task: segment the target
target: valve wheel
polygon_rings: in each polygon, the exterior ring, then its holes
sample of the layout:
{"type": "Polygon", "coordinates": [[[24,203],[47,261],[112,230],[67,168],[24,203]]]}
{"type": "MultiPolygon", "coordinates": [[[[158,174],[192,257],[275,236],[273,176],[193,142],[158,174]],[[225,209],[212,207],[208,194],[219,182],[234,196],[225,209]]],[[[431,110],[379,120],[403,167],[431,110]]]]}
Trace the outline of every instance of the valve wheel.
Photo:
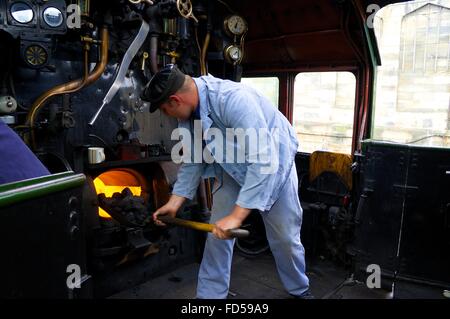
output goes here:
{"type": "Polygon", "coordinates": [[[189,18],[193,15],[192,14],[193,9],[192,4],[190,0],[177,0],[177,8],[181,16],[188,19],[189,18]]]}

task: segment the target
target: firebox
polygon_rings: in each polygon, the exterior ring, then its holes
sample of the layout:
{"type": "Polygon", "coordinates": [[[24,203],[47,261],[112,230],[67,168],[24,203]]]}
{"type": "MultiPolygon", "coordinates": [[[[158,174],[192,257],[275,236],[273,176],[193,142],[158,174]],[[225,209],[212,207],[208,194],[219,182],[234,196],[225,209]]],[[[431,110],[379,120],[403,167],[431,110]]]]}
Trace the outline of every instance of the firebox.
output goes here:
{"type": "MultiPolygon", "coordinates": [[[[145,213],[147,217],[167,202],[179,167],[171,161],[155,161],[151,159],[141,159],[139,160],[118,160],[88,166],[86,173],[90,184],[89,191],[92,197],[84,199],[92,208],[88,219],[89,241],[88,271],[93,277],[94,297],[105,297],[142,282],[156,275],[177,267],[188,262],[199,261],[205,240],[205,235],[191,230],[174,227],[159,227],[151,223],[142,227],[127,225],[99,207],[100,202],[99,195],[104,194],[107,199],[128,200],[135,200],[145,206],[145,213]]],[[[179,213],[179,217],[192,220],[205,221],[205,216],[200,216],[199,202],[195,200],[188,204],[179,213]]]]}
{"type": "MultiPolygon", "coordinates": [[[[120,168],[118,169],[113,169],[103,172],[94,179],[94,185],[97,194],[104,194],[108,198],[112,197],[114,193],[121,193],[127,187],[133,195],[142,197],[146,202],[148,199],[147,182],[141,174],[135,170],[127,168],[120,168]]],[[[98,211],[99,216],[103,218],[112,218],[109,214],[101,208],[99,206],[98,211]]]]}

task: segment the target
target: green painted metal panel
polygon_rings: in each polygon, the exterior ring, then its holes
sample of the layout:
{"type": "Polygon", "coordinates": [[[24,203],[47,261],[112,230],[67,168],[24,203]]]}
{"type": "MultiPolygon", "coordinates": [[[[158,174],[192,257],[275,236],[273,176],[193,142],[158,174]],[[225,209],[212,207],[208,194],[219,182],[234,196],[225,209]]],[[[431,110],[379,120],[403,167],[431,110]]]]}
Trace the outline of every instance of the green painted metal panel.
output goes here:
{"type": "Polygon", "coordinates": [[[83,185],[86,179],[85,174],[75,174],[72,172],[68,173],[56,174],[18,182],[2,185],[2,189],[0,191],[0,207],[5,207],[16,203],[25,201],[44,196],[69,189],[78,187],[83,185]]]}

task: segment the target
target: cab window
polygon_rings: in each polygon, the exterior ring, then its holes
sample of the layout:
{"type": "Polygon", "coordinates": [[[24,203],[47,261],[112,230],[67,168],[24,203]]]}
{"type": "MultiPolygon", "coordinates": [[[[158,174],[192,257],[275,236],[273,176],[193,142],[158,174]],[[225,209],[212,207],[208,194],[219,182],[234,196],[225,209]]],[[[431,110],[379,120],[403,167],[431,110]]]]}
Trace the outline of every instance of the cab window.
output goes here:
{"type": "Polygon", "coordinates": [[[279,81],[278,77],[247,77],[241,79],[241,82],[254,88],[259,91],[264,95],[271,101],[274,106],[278,107],[279,101],[279,81]]]}
{"type": "Polygon", "coordinates": [[[375,31],[382,61],[382,65],[378,69],[374,118],[372,133],[373,139],[391,142],[427,146],[450,147],[450,0],[443,1],[413,1],[390,5],[380,10],[375,17],[374,22],[375,31]]]}
{"type": "Polygon", "coordinates": [[[293,122],[299,142],[299,151],[309,153],[319,150],[350,154],[351,152],[355,101],[356,81],[355,76],[349,72],[315,72],[311,73],[300,73],[295,77],[294,92],[293,122]]]}

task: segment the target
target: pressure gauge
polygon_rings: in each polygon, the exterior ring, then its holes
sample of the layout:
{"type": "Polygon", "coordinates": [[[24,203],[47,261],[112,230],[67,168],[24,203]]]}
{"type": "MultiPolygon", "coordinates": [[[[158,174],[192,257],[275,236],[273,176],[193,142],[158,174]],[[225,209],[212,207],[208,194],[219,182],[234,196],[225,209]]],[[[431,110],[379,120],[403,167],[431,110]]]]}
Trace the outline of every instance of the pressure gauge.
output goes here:
{"type": "Polygon", "coordinates": [[[43,18],[46,24],[51,27],[57,27],[61,26],[64,20],[62,12],[58,9],[54,7],[49,7],[44,10],[43,14],[43,18]]]}
{"type": "Polygon", "coordinates": [[[231,36],[239,36],[243,34],[247,31],[248,25],[247,27],[247,23],[241,16],[237,15],[231,15],[225,19],[224,24],[225,31],[231,36]]]}
{"type": "Polygon", "coordinates": [[[14,20],[22,24],[26,24],[32,21],[34,16],[34,13],[32,9],[28,4],[21,2],[17,2],[13,4],[12,4],[10,8],[10,13],[14,20]]]}
{"type": "Polygon", "coordinates": [[[240,63],[242,59],[243,55],[242,51],[240,47],[236,45],[228,45],[224,50],[224,56],[226,61],[233,64],[240,63]]]}

